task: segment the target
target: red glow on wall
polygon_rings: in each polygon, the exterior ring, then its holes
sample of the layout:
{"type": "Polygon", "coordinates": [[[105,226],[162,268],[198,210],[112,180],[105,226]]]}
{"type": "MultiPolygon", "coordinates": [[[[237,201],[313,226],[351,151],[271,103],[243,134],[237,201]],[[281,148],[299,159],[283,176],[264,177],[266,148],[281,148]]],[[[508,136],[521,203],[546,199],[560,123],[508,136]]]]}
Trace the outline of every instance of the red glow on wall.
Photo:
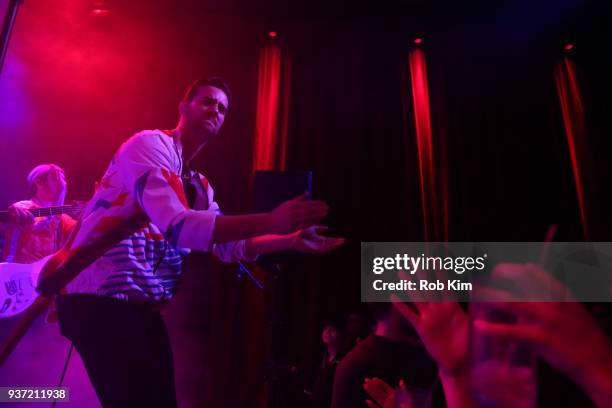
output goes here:
{"type": "Polygon", "coordinates": [[[270,45],[261,50],[259,66],[257,106],[253,168],[255,170],[271,170],[275,169],[277,154],[279,148],[278,131],[278,117],[280,93],[281,65],[281,48],[275,45],[270,45]]]}
{"type": "Polygon", "coordinates": [[[585,118],[582,101],[577,80],[575,67],[572,60],[566,57],[555,68],[555,79],[566,136],[579,207],[580,214],[583,232],[585,240],[590,240],[589,227],[587,215],[587,207],[582,163],[585,159],[586,149],[586,137],[585,118]]]}
{"type": "MultiPolygon", "coordinates": [[[[421,199],[424,227],[424,237],[426,241],[432,239],[445,239],[447,235],[448,213],[446,205],[438,200],[438,188],[444,189],[444,177],[440,177],[439,183],[435,165],[435,156],[432,133],[430,103],[425,55],[421,49],[413,49],[409,55],[409,63],[412,91],[413,109],[417,148],[421,194],[421,199]]],[[[444,190],[441,197],[446,197],[444,190]]]]}

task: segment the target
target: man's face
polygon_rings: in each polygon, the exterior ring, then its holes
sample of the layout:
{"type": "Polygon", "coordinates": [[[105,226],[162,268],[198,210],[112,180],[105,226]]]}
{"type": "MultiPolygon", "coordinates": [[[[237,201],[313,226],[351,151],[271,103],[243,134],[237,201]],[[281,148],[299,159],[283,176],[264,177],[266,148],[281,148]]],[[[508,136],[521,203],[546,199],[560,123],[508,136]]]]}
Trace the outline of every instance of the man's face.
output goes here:
{"type": "Polygon", "coordinates": [[[180,111],[184,122],[188,129],[205,138],[205,140],[216,135],[223,124],[228,107],[228,101],[227,96],[221,89],[211,86],[201,86],[191,100],[181,102],[180,111]]]}
{"type": "Polygon", "coordinates": [[[332,325],[328,325],[323,329],[322,336],[322,342],[327,345],[331,345],[329,344],[335,345],[339,343],[340,337],[340,333],[337,328],[332,325]]]}
{"type": "Polygon", "coordinates": [[[67,187],[67,184],[63,170],[59,170],[54,168],[39,178],[37,182],[37,192],[40,197],[48,201],[57,201],[65,195],[67,187]]]}

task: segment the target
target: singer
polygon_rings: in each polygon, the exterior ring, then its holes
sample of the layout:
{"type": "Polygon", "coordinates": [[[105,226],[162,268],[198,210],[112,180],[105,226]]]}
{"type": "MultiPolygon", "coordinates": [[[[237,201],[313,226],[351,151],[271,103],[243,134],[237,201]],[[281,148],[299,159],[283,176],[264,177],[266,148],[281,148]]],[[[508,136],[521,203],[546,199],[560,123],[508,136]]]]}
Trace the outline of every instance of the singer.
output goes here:
{"type": "Polygon", "coordinates": [[[209,182],[204,176],[190,169],[191,161],[210,139],[218,135],[229,109],[230,90],[222,79],[208,78],[193,82],[178,105],[179,117],[177,128],[170,130],[145,130],[134,135],[119,148],[75,228],[67,244],[43,270],[38,288],[43,294],[52,294],[65,287],[67,292],[56,299],[61,333],[73,342],[82,359],[103,407],[136,406],[176,407],[172,354],[166,328],[159,311],[173,295],[181,274],[182,258],[192,249],[212,252],[223,261],[255,260],[258,254],[290,249],[313,253],[324,253],[342,244],[345,240],[319,235],[326,228],[318,225],[330,210],[325,202],[308,200],[305,194],[283,203],[269,213],[230,216],[222,215],[209,182]],[[86,252],[91,256],[92,248],[101,255],[92,262],[79,262],[72,259],[86,252]],[[135,229],[125,231],[126,219],[142,220],[135,229]],[[53,268],[59,258],[63,267],[53,268]],[[84,270],[76,265],[89,264],[84,270]]]}

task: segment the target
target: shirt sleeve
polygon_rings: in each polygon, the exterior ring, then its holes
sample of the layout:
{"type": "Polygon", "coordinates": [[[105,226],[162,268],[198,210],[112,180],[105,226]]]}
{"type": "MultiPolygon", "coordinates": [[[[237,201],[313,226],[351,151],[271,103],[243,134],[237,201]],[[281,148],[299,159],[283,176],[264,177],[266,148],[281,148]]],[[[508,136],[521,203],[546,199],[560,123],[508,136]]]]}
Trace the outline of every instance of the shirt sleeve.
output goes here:
{"type": "MultiPolygon", "coordinates": [[[[258,255],[248,256],[247,255],[245,247],[245,240],[239,240],[241,241],[230,242],[222,244],[213,244],[213,252],[222,262],[235,262],[243,260],[246,261],[255,261],[258,255]]],[[[218,205],[215,201],[210,201],[210,211],[214,211],[219,215],[223,215],[218,205]]],[[[212,199],[212,189],[208,187],[208,194],[212,199]]]]}
{"type": "Polygon", "coordinates": [[[213,247],[212,239],[217,213],[211,209],[199,211],[189,209],[187,203],[180,176],[171,170],[177,168],[178,155],[169,148],[167,142],[161,138],[169,137],[161,134],[141,133],[129,139],[120,149],[114,159],[114,163],[123,181],[125,187],[144,211],[153,223],[159,227],[169,242],[178,247],[187,248],[204,251],[211,251],[213,247]]]}

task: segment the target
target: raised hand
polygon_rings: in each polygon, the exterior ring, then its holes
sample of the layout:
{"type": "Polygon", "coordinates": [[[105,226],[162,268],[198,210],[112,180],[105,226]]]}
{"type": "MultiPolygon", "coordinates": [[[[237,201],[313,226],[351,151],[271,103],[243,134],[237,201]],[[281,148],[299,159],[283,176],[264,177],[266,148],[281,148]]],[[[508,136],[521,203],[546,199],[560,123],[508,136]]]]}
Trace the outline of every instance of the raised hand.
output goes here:
{"type": "MultiPolygon", "coordinates": [[[[495,323],[477,319],[474,323],[475,329],[484,333],[518,341],[527,345],[550,364],[582,386],[593,401],[600,407],[612,400],[612,342],[598,326],[595,320],[579,302],[501,302],[490,305],[519,317],[517,324],[495,323]]],[[[497,265],[493,272],[493,276],[511,279],[520,287],[530,291],[550,291],[553,298],[558,298],[567,293],[565,287],[537,265],[533,264],[514,264],[509,263],[497,265]]]]}
{"type": "Polygon", "coordinates": [[[393,295],[392,300],[399,312],[412,324],[419,335],[424,345],[432,357],[438,364],[441,373],[452,373],[464,367],[467,362],[468,354],[468,316],[456,302],[414,302],[412,307],[393,295]]]}
{"type": "Polygon", "coordinates": [[[429,353],[438,365],[440,378],[443,386],[448,408],[469,408],[477,406],[472,395],[470,385],[468,357],[469,353],[469,323],[467,315],[457,302],[448,301],[444,302],[430,302],[416,301],[410,305],[402,302],[397,296],[392,295],[391,299],[397,309],[414,327],[429,353]]]}

